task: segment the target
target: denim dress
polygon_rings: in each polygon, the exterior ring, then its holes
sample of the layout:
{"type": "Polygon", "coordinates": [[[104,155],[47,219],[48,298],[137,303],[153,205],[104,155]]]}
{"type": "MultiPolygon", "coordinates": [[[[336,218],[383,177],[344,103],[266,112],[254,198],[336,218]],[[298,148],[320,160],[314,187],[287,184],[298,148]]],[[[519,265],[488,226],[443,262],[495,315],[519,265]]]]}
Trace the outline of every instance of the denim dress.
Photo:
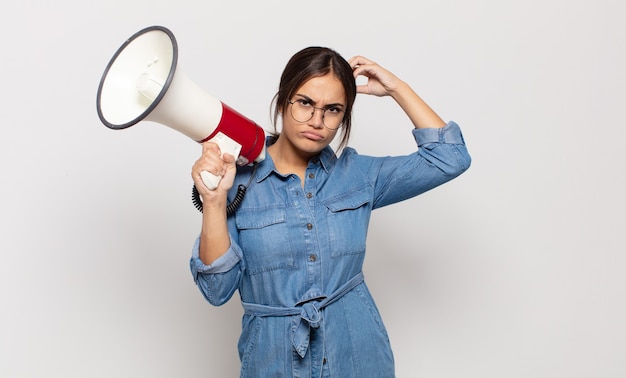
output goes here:
{"type": "Polygon", "coordinates": [[[468,168],[471,162],[458,124],[450,122],[443,128],[416,129],[412,131],[418,147],[415,152],[407,156],[379,157],[360,155],[352,148],[345,148],[339,158],[329,146],[310,161],[306,170],[304,186],[297,174],[281,175],[269,155],[255,167],[240,167],[229,199],[233,199],[237,186],[251,182],[240,208],[228,218],[231,245],[228,251],[210,265],[204,265],[198,256],[199,238],[193,246],[190,267],[195,282],[206,300],[216,306],[224,304],[238,291],[244,311],[238,347],[241,364],[240,377],[310,377],[373,378],[394,377],[394,360],[387,333],[379,312],[363,278],[362,269],[365,255],[367,230],[372,210],[408,199],[453,179],[468,168]]]}

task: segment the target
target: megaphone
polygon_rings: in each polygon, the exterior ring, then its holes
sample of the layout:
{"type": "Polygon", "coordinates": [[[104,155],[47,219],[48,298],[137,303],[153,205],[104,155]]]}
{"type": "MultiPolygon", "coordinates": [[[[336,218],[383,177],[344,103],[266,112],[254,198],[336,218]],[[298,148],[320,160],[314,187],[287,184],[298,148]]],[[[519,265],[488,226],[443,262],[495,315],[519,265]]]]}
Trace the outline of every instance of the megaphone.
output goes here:
{"type": "MultiPolygon", "coordinates": [[[[218,99],[206,93],[177,67],[178,55],[178,48],[176,40],[172,32],[163,26],[150,26],[137,32],[124,42],[109,62],[99,84],[97,96],[97,110],[99,118],[105,126],[115,130],[124,129],[143,121],[152,121],[169,127],[200,143],[212,141],[218,144],[222,153],[227,152],[236,157],[238,166],[262,161],[265,157],[265,134],[262,128],[218,99]]],[[[203,170],[201,175],[204,183],[209,189],[214,190],[222,178],[203,170]]]]}

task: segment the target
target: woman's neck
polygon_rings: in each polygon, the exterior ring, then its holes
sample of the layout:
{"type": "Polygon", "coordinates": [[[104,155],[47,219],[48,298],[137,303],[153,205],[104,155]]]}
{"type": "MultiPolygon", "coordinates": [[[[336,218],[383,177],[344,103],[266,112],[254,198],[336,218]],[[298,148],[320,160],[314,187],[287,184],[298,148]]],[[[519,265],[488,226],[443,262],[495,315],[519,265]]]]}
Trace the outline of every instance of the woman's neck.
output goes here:
{"type": "Polygon", "coordinates": [[[292,147],[293,146],[286,142],[284,138],[279,137],[276,142],[267,148],[267,151],[271,157],[277,170],[283,175],[294,174],[299,176],[304,185],[304,180],[305,172],[311,157],[307,154],[301,153],[292,147]]]}

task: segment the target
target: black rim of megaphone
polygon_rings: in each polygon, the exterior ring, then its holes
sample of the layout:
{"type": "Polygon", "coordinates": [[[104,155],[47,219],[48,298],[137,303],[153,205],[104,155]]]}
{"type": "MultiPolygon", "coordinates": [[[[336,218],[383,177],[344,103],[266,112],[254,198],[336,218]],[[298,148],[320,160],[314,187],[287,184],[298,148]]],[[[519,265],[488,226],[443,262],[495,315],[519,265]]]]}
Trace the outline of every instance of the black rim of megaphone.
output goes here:
{"type": "Polygon", "coordinates": [[[173,34],[168,28],[158,25],[154,25],[143,29],[137,32],[127,39],[122,46],[118,49],[109,62],[101,78],[98,89],[97,98],[97,110],[100,120],[108,127],[112,129],[124,129],[136,124],[143,119],[154,110],[163,98],[173,79],[177,64],[178,58],[178,48],[176,40],[173,34]],[[126,123],[118,125],[110,123],[104,116],[101,109],[101,97],[103,86],[109,71],[119,56],[126,47],[136,39],[142,35],[152,31],[162,31],[170,38],[172,45],[173,52],[172,63],[167,79],[161,91],[149,107],[140,115],[134,119],[126,123]]]}

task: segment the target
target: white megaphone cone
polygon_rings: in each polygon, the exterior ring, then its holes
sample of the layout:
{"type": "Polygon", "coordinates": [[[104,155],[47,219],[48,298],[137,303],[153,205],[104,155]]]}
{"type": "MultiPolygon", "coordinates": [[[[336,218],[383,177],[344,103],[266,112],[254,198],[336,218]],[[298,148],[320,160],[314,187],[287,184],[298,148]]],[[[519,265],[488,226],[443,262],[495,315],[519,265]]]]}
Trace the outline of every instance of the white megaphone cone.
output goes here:
{"type": "MultiPolygon", "coordinates": [[[[110,129],[124,129],[144,120],[156,122],[176,130],[200,143],[210,140],[218,144],[222,152],[230,153],[237,158],[237,164],[244,165],[263,160],[265,156],[265,134],[263,129],[219,100],[206,93],[177,68],[178,50],[176,41],[171,31],[161,26],[153,26],[141,30],[129,38],[118,50],[109,63],[101,79],[97,96],[97,109],[100,120],[110,129]]],[[[216,188],[222,178],[205,171],[202,175],[203,181],[208,188],[212,190],[216,188]]]]}

